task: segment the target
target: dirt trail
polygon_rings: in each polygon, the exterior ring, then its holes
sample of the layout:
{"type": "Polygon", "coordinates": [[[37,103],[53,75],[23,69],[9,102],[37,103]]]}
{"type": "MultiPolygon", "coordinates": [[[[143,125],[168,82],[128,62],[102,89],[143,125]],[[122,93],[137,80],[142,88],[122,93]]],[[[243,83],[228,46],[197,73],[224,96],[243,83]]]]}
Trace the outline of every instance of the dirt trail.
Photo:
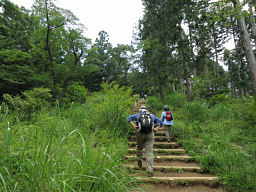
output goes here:
{"type": "MultiPolygon", "coordinates": [[[[167,191],[176,192],[226,192],[222,187],[218,185],[218,177],[205,173],[201,173],[200,166],[193,161],[193,157],[187,155],[185,150],[176,142],[174,137],[170,143],[165,141],[165,134],[162,128],[159,132],[155,134],[154,151],[154,177],[147,177],[145,165],[145,158],[143,161],[143,167],[138,169],[136,158],[136,143],[134,135],[131,135],[128,140],[129,152],[126,157],[127,161],[125,165],[131,172],[134,175],[141,181],[141,189],[136,191],[155,192],[169,192],[167,191]]],[[[139,101],[132,110],[133,114],[137,113],[141,105],[145,105],[145,102],[139,101]]]]}

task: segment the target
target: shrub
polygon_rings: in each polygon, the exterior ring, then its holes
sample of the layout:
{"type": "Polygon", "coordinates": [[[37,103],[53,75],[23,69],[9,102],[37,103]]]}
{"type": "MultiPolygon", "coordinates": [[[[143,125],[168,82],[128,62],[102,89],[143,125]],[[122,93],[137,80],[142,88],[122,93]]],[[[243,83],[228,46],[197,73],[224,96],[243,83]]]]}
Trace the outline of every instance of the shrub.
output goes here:
{"type": "Polygon", "coordinates": [[[185,115],[189,121],[196,121],[196,120],[200,122],[204,122],[209,119],[210,115],[209,113],[209,109],[208,109],[206,104],[199,102],[195,102],[191,103],[186,103],[185,108],[185,115]]]}
{"type": "Polygon", "coordinates": [[[232,98],[225,93],[221,93],[223,94],[217,94],[211,97],[209,101],[210,104],[213,105],[220,103],[222,103],[226,102],[232,98]]]}
{"type": "Polygon", "coordinates": [[[153,96],[149,96],[147,99],[147,102],[146,100],[148,108],[152,111],[151,112],[156,114],[158,111],[162,110],[164,105],[162,101],[157,97],[153,96]]]}
{"type": "Polygon", "coordinates": [[[118,85],[114,83],[110,84],[103,84],[101,93],[99,93],[96,97],[94,101],[95,105],[93,106],[94,108],[94,112],[93,110],[95,122],[97,123],[97,128],[104,129],[109,129],[114,134],[119,134],[124,135],[128,132],[126,119],[130,112],[130,109],[134,101],[133,97],[131,97],[131,93],[132,91],[130,88],[126,87],[119,87],[119,85],[118,85]]]}
{"type": "Polygon", "coordinates": [[[185,96],[183,93],[177,93],[179,92],[172,94],[167,96],[165,100],[165,103],[170,106],[171,106],[175,109],[182,107],[186,104],[187,100],[186,94],[185,96]]]}
{"type": "Polygon", "coordinates": [[[64,96],[62,100],[63,101],[61,102],[66,104],[74,102],[75,103],[84,103],[86,99],[86,98],[88,95],[88,90],[83,86],[79,85],[79,83],[75,82],[73,82],[67,89],[67,91],[64,96]]]}
{"type": "Polygon", "coordinates": [[[26,116],[30,116],[33,112],[37,112],[39,110],[43,108],[49,107],[51,102],[52,96],[50,93],[50,89],[46,88],[34,88],[34,89],[23,92],[21,96],[12,96],[8,94],[4,94],[3,96],[4,98],[4,102],[8,105],[10,109],[15,111],[26,116]]]}

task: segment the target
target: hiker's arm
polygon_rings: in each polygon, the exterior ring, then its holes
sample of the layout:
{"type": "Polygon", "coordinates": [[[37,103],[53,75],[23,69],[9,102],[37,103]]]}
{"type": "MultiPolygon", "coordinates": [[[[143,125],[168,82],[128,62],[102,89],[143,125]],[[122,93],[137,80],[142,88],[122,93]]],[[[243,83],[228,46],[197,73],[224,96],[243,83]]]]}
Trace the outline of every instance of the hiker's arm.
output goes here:
{"type": "Polygon", "coordinates": [[[137,130],[137,125],[135,125],[133,121],[136,119],[136,114],[134,115],[132,115],[127,118],[128,123],[131,125],[132,125],[133,129],[136,130],[137,130]]]}
{"type": "Polygon", "coordinates": [[[160,127],[160,125],[155,125],[157,126],[153,129],[155,133],[159,131],[160,127]]]}
{"type": "Polygon", "coordinates": [[[156,125],[156,127],[154,129],[155,132],[158,132],[160,128],[161,123],[162,123],[161,119],[159,119],[159,118],[155,116],[154,122],[156,125]]]}
{"type": "Polygon", "coordinates": [[[137,126],[132,122],[134,121],[130,121],[129,124],[132,125],[133,129],[136,130],[137,130],[138,126],[137,126]]]}

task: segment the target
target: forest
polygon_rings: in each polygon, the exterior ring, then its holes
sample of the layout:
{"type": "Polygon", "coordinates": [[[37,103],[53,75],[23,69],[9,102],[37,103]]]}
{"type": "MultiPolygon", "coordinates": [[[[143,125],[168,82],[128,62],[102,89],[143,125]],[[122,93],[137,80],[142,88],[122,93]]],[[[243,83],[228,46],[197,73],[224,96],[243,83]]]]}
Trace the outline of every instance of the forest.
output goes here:
{"type": "Polygon", "coordinates": [[[84,35],[85,27],[71,11],[56,6],[55,0],[35,0],[31,10],[16,5],[8,0],[0,0],[0,187],[0,191],[93,191],[97,192],[128,191],[132,188],[136,188],[136,178],[130,176],[125,169],[121,169],[121,160],[127,150],[126,138],[130,130],[126,118],[131,112],[131,108],[139,98],[132,96],[136,93],[147,94],[147,105],[154,114],[160,117],[163,106],[168,104],[175,115],[173,133],[177,139],[205,170],[220,177],[220,181],[227,191],[238,192],[256,192],[256,58],[255,49],[256,45],[255,0],[143,0],[144,14],[134,32],[133,40],[130,45],[118,44],[114,47],[109,41],[109,35],[105,30],[99,31],[97,39],[91,40],[84,35]]]}

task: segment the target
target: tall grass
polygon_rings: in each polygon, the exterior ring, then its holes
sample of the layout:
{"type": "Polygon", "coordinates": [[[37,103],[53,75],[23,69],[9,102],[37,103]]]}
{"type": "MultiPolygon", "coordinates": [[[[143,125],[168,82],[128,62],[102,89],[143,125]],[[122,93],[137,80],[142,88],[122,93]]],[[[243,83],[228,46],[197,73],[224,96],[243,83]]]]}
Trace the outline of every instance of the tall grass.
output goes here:
{"type": "Polygon", "coordinates": [[[129,112],[130,107],[133,102],[133,98],[129,96],[129,90],[122,88],[110,86],[106,92],[106,90],[87,99],[87,102],[83,105],[79,105],[73,104],[68,108],[63,109],[57,106],[55,109],[42,110],[38,111],[27,121],[20,121],[18,117],[20,115],[24,118],[25,114],[16,114],[7,110],[1,109],[0,114],[1,119],[0,124],[1,127],[0,132],[0,191],[89,191],[93,191],[97,192],[102,191],[126,191],[131,188],[135,180],[123,169],[121,160],[127,151],[127,144],[124,136],[129,130],[127,124],[123,119],[129,112]]]}
{"type": "MultiPolygon", "coordinates": [[[[197,101],[189,103],[186,102],[182,103],[182,97],[178,94],[166,96],[165,104],[173,105],[174,122],[174,126],[172,126],[172,132],[180,143],[185,147],[189,154],[195,157],[196,161],[201,164],[203,171],[212,173],[220,177],[221,181],[228,190],[234,192],[252,192],[256,191],[256,166],[256,136],[256,106],[254,102],[250,100],[228,99],[209,104],[204,101],[197,101]]],[[[157,114],[160,114],[162,109],[160,111],[158,107],[155,109],[157,114]]],[[[158,102],[160,99],[154,98],[154,102],[158,102]]],[[[151,107],[157,106],[160,102],[158,104],[154,103],[151,107]]]]}

